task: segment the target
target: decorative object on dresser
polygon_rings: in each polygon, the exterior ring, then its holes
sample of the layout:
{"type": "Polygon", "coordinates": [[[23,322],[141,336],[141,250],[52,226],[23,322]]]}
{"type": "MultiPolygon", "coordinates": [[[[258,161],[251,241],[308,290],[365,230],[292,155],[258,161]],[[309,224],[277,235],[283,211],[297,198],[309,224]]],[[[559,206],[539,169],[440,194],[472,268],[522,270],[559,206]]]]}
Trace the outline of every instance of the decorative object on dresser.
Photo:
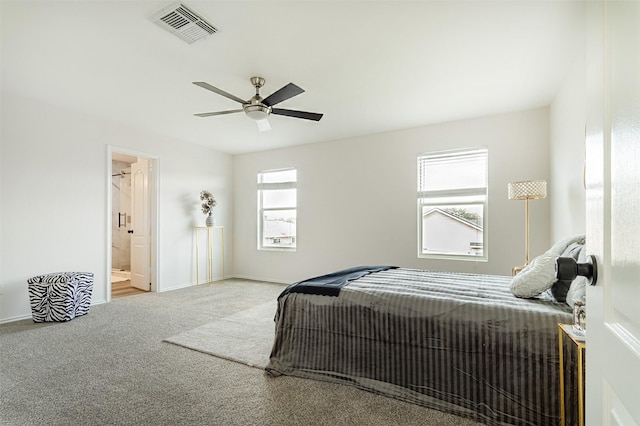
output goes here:
{"type": "Polygon", "coordinates": [[[529,200],[546,198],[547,194],[547,182],[544,180],[529,180],[523,181],[512,182],[508,184],[508,198],[511,200],[525,200],[525,264],[522,266],[517,266],[512,269],[512,275],[516,275],[520,271],[529,264],[529,200]]]}
{"type": "Polygon", "coordinates": [[[205,223],[207,227],[211,227],[215,225],[215,222],[213,216],[213,209],[217,204],[215,199],[211,192],[204,190],[200,192],[200,200],[203,201],[202,206],[202,212],[207,215],[205,223]]]}

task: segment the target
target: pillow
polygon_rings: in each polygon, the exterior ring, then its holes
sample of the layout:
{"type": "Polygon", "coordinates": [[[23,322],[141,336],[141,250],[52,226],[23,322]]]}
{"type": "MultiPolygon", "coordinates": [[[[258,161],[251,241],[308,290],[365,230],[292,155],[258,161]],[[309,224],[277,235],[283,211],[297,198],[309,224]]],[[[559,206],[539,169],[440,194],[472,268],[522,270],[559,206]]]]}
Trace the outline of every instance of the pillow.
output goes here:
{"type": "Polygon", "coordinates": [[[573,281],[566,295],[566,304],[572,309],[574,305],[577,301],[585,301],[586,295],[587,277],[577,276],[573,281]]]}
{"type": "MultiPolygon", "coordinates": [[[[564,282],[559,283],[554,290],[552,286],[558,282],[555,275],[555,261],[558,256],[571,256],[576,260],[584,247],[585,239],[585,235],[571,237],[565,238],[557,242],[545,253],[535,258],[519,273],[513,277],[510,287],[511,292],[517,297],[526,298],[530,298],[549,290],[557,301],[569,303],[568,296],[572,283],[564,282]]],[[[574,290],[572,297],[576,296],[574,290]]]]}
{"type": "Polygon", "coordinates": [[[560,256],[565,257],[570,257],[578,261],[581,254],[584,249],[584,243],[574,242],[570,244],[560,253],[560,256]]]}
{"type": "MultiPolygon", "coordinates": [[[[566,295],[566,304],[573,309],[573,305],[578,301],[585,301],[586,296],[587,277],[577,276],[573,281],[570,286],[566,295]]],[[[586,251],[584,248],[580,251],[577,262],[582,263],[587,262],[587,258],[586,251]]]]}
{"type": "Polygon", "coordinates": [[[558,241],[547,251],[557,253],[557,255],[561,255],[561,254],[575,243],[579,245],[585,245],[585,235],[580,235],[578,236],[568,237],[558,241]]]}
{"type": "Polygon", "coordinates": [[[525,298],[531,298],[549,289],[556,280],[555,275],[555,261],[557,254],[548,252],[533,259],[523,270],[513,277],[510,286],[510,290],[516,297],[525,298]]]}

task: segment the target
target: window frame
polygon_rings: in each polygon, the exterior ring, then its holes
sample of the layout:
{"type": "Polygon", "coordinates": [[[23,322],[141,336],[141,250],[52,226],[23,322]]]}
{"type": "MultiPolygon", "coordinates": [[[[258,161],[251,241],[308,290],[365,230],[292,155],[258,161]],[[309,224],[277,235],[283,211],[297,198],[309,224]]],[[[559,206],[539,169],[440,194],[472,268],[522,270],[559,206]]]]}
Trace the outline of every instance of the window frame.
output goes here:
{"type": "Polygon", "coordinates": [[[458,149],[427,152],[418,154],[417,159],[417,253],[418,258],[470,261],[479,262],[488,262],[489,257],[488,244],[488,213],[489,190],[488,186],[489,178],[489,152],[487,146],[480,146],[458,149]],[[436,252],[428,253],[424,252],[423,244],[424,238],[424,226],[423,211],[424,207],[454,207],[459,205],[475,205],[482,206],[482,255],[441,253],[436,252]],[[485,182],[483,187],[475,188],[464,188],[429,190],[422,189],[422,175],[424,163],[428,162],[428,158],[455,158],[470,155],[480,155],[484,157],[484,176],[485,182]]]}
{"type": "Polygon", "coordinates": [[[269,251],[296,251],[297,247],[297,171],[295,167],[290,167],[286,168],[263,170],[257,172],[257,228],[257,249],[269,251]],[[296,234],[293,238],[293,245],[283,246],[278,246],[264,245],[264,213],[275,211],[287,211],[292,209],[296,214],[296,234]],[[286,189],[294,189],[296,192],[296,201],[294,205],[264,208],[263,204],[263,199],[264,191],[275,190],[284,190],[286,189]],[[279,182],[269,182],[267,183],[261,182],[261,177],[270,173],[288,172],[286,171],[295,171],[295,181],[279,182]]]}

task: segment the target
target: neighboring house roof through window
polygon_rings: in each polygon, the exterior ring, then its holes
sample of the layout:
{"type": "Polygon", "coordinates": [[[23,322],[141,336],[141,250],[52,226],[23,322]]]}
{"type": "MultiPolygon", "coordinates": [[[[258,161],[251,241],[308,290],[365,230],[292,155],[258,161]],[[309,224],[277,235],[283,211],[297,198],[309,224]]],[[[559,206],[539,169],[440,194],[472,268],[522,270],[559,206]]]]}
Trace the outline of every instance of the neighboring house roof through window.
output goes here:
{"type": "Polygon", "coordinates": [[[483,229],[482,223],[482,219],[472,220],[465,218],[458,214],[454,212],[438,208],[434,208],[424,213],[424,217],[435,212],[442,214],[458,221],[475,229],[482,231],[483,229]]]}

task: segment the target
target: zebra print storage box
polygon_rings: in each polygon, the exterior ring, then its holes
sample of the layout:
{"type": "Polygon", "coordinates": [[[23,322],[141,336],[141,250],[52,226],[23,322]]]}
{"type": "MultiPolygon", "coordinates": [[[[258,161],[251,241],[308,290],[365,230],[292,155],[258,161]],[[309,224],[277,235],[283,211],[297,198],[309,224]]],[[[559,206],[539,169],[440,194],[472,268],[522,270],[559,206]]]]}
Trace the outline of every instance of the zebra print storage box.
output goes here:
{"type": "Polygon", "coordinates": [[[93,273],[85,272],[59,272],[32,277],[27,280],[33,322],[68,321],[78,316],[87,314],[90,307],[93,282],[93,273]]]}

